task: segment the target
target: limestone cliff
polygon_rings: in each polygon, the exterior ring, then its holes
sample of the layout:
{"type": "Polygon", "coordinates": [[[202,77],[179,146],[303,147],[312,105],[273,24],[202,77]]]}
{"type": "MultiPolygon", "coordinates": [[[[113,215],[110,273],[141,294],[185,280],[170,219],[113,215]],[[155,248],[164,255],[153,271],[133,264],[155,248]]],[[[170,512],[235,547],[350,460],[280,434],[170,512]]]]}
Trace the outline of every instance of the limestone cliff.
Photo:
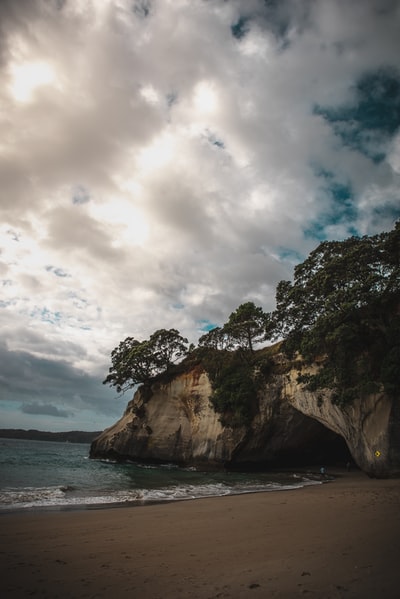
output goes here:
{"type": "Polygon", "coordinates": [[[290,370],[283,382],[283,397],[297,410],[303,414],[315,419],[342,437],[345,441],[356,464],[370,476],[383,477],[400,475],[400,421],[398,407],[398,398],[394,399],[381,392],[356,399],[348,406],[340,407],[331,403],[329,389],[323,392],[308,392],[297,381],[299,373],[311,373],[313,369],[304,367],[300,362],[297,369],[290,370]]]}
{"type": "MultiPolygon", "coordinates": [[[[141,387],[129,403],[122,418],[93,441],[90,454],[92,458],[109,458],[169,462],[208,467],[231,467],[251,464],[276,465],[284,463],[293,465],[300,460],[307,461],[323,460],[327,453],[337,452],[345,460],[344,440],[355,463],[371,476],[391,476],[400,474],[400,417],[393,400],[383,394],[372,395],[343,409],[330,403],[329,391],[311,393],[297,382],[298,374],[307,370],[299,363],[289,368],[277,369],[258,392],[257,407],[250,425],[234,428],[222,425],[210,402],[211,386],[207,372],[198,365],[167,379],[160,378],[148,389],[141,387]]],[[[275,360],[284,359],[278,355],[275,360]]]]}

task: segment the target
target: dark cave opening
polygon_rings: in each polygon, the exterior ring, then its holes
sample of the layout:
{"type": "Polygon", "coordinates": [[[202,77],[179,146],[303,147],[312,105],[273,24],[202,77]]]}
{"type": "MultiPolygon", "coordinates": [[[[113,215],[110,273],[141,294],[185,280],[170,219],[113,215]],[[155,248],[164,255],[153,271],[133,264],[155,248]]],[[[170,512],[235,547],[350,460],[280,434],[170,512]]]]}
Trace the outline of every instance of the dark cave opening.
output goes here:
{"type": "Polygon", "coordinates": [[[349,463],[352,468],[356,466],[344,438],[313,418],[307,416],[290,406],[286,407],[272,425],[268,425],[260,440],[256,444],[250,435],[236,453],[229,467],[251,469],[267,468],[319,467],[346,467],[349,463]]]}
{"type": "Polygon", "coordinates": [[[275,465],[283,467],[296,466],[329,466],[344,467],[348,464],[355,465],[351,454],[343,437],[321,425],[323,429],[322,433],[308,439],[306,443],[296,448],[291,448],[283,449],[276,457],[274,461],[275,465]]]}

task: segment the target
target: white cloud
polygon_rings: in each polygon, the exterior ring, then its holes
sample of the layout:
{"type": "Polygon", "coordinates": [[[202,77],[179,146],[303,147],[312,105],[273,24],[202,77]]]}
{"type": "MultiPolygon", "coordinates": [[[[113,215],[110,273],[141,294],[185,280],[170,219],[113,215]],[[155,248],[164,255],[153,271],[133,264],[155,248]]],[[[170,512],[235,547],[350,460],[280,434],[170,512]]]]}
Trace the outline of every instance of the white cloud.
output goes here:
{"type": "Polygon", "coordinates": [[[55,79],[55,74],[51,65],[45,62],[29,62],[11,66],[10,68],[11,74],[11,80],[10,91],[15,100],[22,102],[29,102],[33,97],[35,91],[43,86],[49,85],[53,83],[55,79]]]}

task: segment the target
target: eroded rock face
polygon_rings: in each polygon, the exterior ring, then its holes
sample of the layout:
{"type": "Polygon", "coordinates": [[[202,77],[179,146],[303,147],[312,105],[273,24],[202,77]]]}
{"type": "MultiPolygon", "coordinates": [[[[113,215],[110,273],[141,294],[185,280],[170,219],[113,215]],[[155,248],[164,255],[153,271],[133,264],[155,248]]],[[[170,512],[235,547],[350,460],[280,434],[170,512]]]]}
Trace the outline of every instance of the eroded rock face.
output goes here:
{"type": "Polygon", "coordinates": [[[285,377],[283,389],[283,397],[297,410],[321,423],[344,438],[354,460],[359,467],[371,476],[396,476],[400,474],[400,441],[399,420],[396,410],[395,400],[382,393],[372,394],[361,399],[357,399],[350,405],[342,408],[331,403],[329,391],[319,392],[308,392],[297,382],[298,372],[312,374],[312,369],[305,368],[300,365],[298,369],[292,369],[285,377]]]}
{"type": "Polygon", "coordinates": [[[206,372],[199,367],[177,376],[165,384],[158,382],[153,384],[150,391],[140,388],[128,406],[122,418],[113,426],[102,433],[93,443],[91,449],[91,457],[99,457],[130,458],[134,459],[192,464],[206,463],[211,466],[221,464],[231,459],[232,448],[236,447],[241,439],[243,432],[223,427],[209,401],[211,386],[206,372]]]}
{"type": "Polygon", "coordinates": [[[337,447],[337,434],[344,439],[355,463],[371,476],[388,476],[400,474],[400,419],[390,398],[382,394],[372,395],[343,409],[331,403],[328,391],[315,393],[307,392],[297,381],[297,375],[305,369],[300,365],[282,374],[273,374],[258,396],[258,409],[254,416],[250,427],[230,428],[222,425],[210,402],[211,386],[207,373],[199,366],[177,375],[169,381],[154,383],[150,389],[139,388],[120,420],[104,432],[92,443],[90,456],[94,458],[100,457],[181,463],[207,467],[222,467],[249,464],[274,464],[296,462],[296,456],[316,457],[331,445],[337,447]]]}

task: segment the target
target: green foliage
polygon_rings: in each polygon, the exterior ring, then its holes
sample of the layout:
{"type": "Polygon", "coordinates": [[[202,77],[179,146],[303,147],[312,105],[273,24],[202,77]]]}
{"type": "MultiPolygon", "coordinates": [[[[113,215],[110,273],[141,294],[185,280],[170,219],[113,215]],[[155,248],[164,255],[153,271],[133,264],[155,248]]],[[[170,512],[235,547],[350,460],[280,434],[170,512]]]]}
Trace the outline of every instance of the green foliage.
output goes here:
{"type": "Polygon", "coordinates": [[[114,349],[111,354],[112,365],[109,369],[109,374],[103,382],[103,384],[109,384],[116,387],[118,393],[124,392],[136,384],[150,380],[152,369],[152,359],[149,347],[148,342],[140,342],[132,337],[127,337],[124,341],[120,342],[119,346],[114,349]]]}
{"type": "Polygon", "coordinates": [[[243,368],[229,370],[222,373],[222,377],[216,384],[216,388],[211,397],[211,401],[216,411],[222,414],[221,420],[222,424],[232,426],[232,427],[246,425],[250,423],[252,416],[252,406],[256,397],[256,391],[253,379],[247,369],[243,368]]]}
{"type": "Polygon", "coordinates": [[[232,352],[225,350],[221,350],[210,347],[202,346],[196,351],[196,355],[202,365],[209,375],[211,382],[217,380],[221,373],[230,363],[232,359],[232,352]]]}
{"type": "Polygon", "coordinates": [[[199,340],[199,346],[202,347],[224,350],[229,350],[238,349],[244,352],[254,353],[254,344],[266,340],[271,329],[271,324],[270,315],[263,312],[262,308],[257,306],[252,302],[246,302],[238,307],[229,317],[228,322],[221,327],[216,327],[204,335],[199,340]]]}
{"type": "Polygon", "coordinates": [[[212,386],[212,393],[210,399],[215,411],[219,413],[221,422],[226,426],[236,427],[249,425],[258,405],[258,392],[271,374],[273,362],[272,357],[273,352],[266,348],[253,353],[250,360],[239,350],[231,351],[212,348],[202,346],[196,350],[196,357],[208,373],[212,386]]]}
{"type": "Polygon", "coordinates": [[[221,414],[221,422],[232,427],[246,425],[250,422],[257,397],[257,391],[254,376],[253,377],[254,368],[242,359],[239,352],[225,352],[224,355],[214,356],[214,360],[208,355],[208,360],[203,358],[203,362],[210,376],[213,390],[210,400],[215,410],[221,414]]]}
{"type": "Polygon", "coordinates": [[[162,372],[169,369],[173,362],[177,359],[185,356],[188,350],[187,348],[188,340],[180,335],[179,331],[175,329],[166,330],[161,328],[151,335],[149,341],[155,367],[155,371],[162,372]]]}
{"type": "Polygon", "coordinates": [[[221,414],[221,421],[224,425],[235,426],[248,425],[251,420],[257,400],[257,390],[263,377],[269,372],[270,362],[264,357],[258,361],[254,352],[254,344],[267,339],[271,327],[270,316],[252,302],[247,302],[239,306],[230,316],[227,323],[220,327],[214,328],[199,339],[199,349],[202,363],[209,375],[212,383],[213,391],[210,400],[216,411],[221,414]]]}
{"type": "Polygon", "coordinates": [[[118,393],[122,393],[138,384],[148,384],[153,377],[162,372],[168,371],[173,362],[186,354],[188,340],[182,337],[176,329],[165,330],[161,328],[151,335],[149,340],[139,341],[129,336],[115,348],[111,355],[112,365],[106,378],[103,383],[116,387],[118,393]]]}
{"type": "Polygon", "coordinates": [[[324,387],[333,389],[333,401],[343,406],[381,386],[392,393],[399,389],[397,370],[399,366],[399,319],[397,315],[400,305],[400,222],[393,231],[369,237],[351,238],[341,242],[322,242],[301,265],[296,266],[294,273],[294,282],[282,281],[277,288],[277,307],[274,314],[275,334],[285,336],[283,348],[290,357],[299,352],[305,360],[311,362],[317,357],[326,357],[319,372],[303,381],[311,391],[324,387]]]}
{"type": "Polygon", "coordinates": [[[224,327],[225,331],[232,341],[232,345],[237,348],[253,352],[253,345],[258,342],[265,341],[268,337],[270,326],[270,322],[269,315],[263,312],[262,308],[257,306],[252,302],[246,302],[238,307],[229,317],[228,321],[224,327]]]}
{"type": "Polygon", "coordinates": [[[199,347],[201,347],[223,351],[229,349],[230,345],[230,340],[228,335],[224,327],[216,327],[199,338],[199,347]]]}

